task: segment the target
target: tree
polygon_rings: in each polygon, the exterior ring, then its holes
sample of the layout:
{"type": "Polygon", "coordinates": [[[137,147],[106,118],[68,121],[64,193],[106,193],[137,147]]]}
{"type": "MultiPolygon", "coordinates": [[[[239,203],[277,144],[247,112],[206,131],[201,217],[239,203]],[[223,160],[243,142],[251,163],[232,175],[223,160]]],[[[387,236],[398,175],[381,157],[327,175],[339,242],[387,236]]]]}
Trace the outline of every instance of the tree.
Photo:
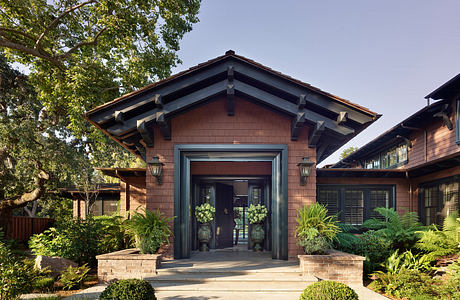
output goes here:
{"type": "Polygon", "coordinates": [[[43,197],[47,190],[53,190],[71,183],[78,182],[81,172],[89,172],[91,167],[84,150],[84,145],[72,137],[70,132],[63,123],[58,122],[44,111],[44,107],[37,99],[34,89],[29,83],[26,76],[11,68],[4,57],[0,52],[0,222],[3,221],[0,227],[4,227],[13,209],[22,207],[43,197]]]}
{"type": "Polygon", "coordinates": [[[348,148],[343,150],[341,154],[340,153],[340,158],[343,159],[350,155],[351,154],[359,149],[358,147],[354,147],[352,146],[348,148]]]}
{"type": "Polygon", "coordinates": [[[56,1],[34,0],[0,0],[0,47],[4,48],[9,60],[23,64],[30,69],[30,83],[36,88],[38,100],[44,105],[47,114],[53,115],[57,119],[65,119],[76,138],[87,138],[86,145],[96,152],[105,150],[107,140],[99,131],[92,127],[82,118],[82,114],[92,108],[154,81],[169,76],[173,66],[180,62],[176,53],[179,49],[179,42],[186,32],[192,31],[192,25],[198,21],[197,15],[200,7],[200,0],[68,0],[56,1]]]}

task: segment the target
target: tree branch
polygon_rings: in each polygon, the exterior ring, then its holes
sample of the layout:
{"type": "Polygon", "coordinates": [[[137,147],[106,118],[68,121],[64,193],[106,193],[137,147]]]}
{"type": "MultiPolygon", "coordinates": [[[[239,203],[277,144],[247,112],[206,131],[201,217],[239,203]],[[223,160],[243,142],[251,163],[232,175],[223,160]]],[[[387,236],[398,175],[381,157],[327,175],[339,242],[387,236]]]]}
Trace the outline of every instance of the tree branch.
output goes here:
{"type": "Polygon", "coordinates": [[[97,45],[98,39],[101,34],[106,30],[106,28],[102,28],[96,35],[92,41],[88,42],[81,42],[76,45],[70,49],[70,50],[63,54],[57,56],[55,57],[62,58],[66,58],[75,51],[80,48],[84,46],[93,45],[97,45]]]}
{"type": "Polygon", "coordinates": [[[23,206],[30,202],[37,200],[44,194],[45,190],[45,183],[50,179],[50,175],[45,171],[41,170],[40,172],[34,180],[36,188],[31,192],[25,193],[21,196],[13,199],[7,199],[0,201],[0,211],[16,208],[23,206]]]}
{"type": "Polygon", "coordinates": [[[38,50],[30,48],[21,44],[15,43],[6,39],[2,38],[0,38],[0,47],[4,47],[20,51],[24,53],[32,55],[42,59],[46,60],[62,70],[66,69],[65,68],[64,65],[57,60],[50,56],[45,55],[38,51],[38,50]]]}
{"type": "Polygon", "coordinates": [[[47,33],[64,17],[71,12],[79,8],[88,4],[94,3],[97,1],[93,0],[89,0],[89,1],[84,2],[68,9],[65,11],[50,23],[45,29],[42,33],[37,40],[35,44],[34,49],[38,49],[38,46],[39,48],[41,42],[47,33]]]}
{"type": "Polygon", "coordinates": [[[37,40],[35,39],[37,38],[33,36],[24,32],[22,32],[18,30],[13,29],[4,27],[0,27],[0,31],[6,32],[10,32],[16,34],[21,35],[33,41],[37,40]]]}

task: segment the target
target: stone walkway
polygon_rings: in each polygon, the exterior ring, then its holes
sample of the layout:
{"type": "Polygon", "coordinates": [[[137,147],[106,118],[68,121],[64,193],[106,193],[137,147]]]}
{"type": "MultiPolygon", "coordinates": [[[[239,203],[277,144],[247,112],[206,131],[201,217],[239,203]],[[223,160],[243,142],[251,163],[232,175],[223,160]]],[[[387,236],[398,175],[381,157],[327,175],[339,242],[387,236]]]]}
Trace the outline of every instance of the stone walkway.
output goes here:
{"type": "MultiPolygon", "coordinates": [[[[298,300],[303,288],[319,279],[312,277],[307,278],[301,275],[298,261],[285,261],[273,260],[270,253],[256,253],[236,248],[232,249],[218,250],[205,253],[193,253],[191,259],[163,261],[157,277],[144,278],[149,281],[155,289],[157,298],[161,300],[171,300],[175,299],[190,300],[249,300],[266,299],[298,300]]],[[[97,285],[66,299],[97,299],[98,295],[104,290],[106,285],[97,285]]],[[[362,300],[388,299],[362,286],[352,286],[362,300]]]]}

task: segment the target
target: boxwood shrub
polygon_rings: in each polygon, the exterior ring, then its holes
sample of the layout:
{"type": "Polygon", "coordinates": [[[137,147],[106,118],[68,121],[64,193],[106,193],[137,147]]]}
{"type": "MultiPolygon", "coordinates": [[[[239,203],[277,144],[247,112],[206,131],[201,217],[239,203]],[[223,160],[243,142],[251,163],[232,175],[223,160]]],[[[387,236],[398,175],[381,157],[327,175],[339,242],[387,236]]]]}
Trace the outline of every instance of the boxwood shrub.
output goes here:
{"type": "Polygon", "coordinates": [[[355,291],[346,285],[345,284],[333,281],[326,280],[317,282],[307,287],[300,296],[300,300],[358,300],[358,296],[355,291]]]}
{"type": "Polygon", "coordinates": [[[148,281],[139,279],[126,279],[124,280],[120,280],[110,284],[102,293],[99,298],[101,300],[120,300],[124,299],[141,300],[156,300],[154,289],[148,281]]]}

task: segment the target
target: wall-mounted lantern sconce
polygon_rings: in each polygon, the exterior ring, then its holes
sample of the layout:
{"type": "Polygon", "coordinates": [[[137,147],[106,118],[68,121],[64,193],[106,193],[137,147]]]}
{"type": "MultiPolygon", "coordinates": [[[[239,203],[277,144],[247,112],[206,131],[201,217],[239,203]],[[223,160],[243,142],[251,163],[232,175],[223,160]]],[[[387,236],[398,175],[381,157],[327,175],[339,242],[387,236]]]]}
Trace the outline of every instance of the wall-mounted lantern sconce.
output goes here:
{"type": "Polygon", "coordinates": [[[299,167],[300,177],[300,184],[301,186],[305,186],[307,181],[307,179],[311,172],[311,170],[315,162],[311,161],[308,157],[303,157],[302,161],[296,165],[299,167]]]}
{"type": "Polygon", "coordinates": [[[153,156],[152,160],[148,161],[147,163],[151,173],[157,180],[158,184],[162,185],[162,171],[164,164],[160,162],[159,157],[157,156],[153,156]]]}

